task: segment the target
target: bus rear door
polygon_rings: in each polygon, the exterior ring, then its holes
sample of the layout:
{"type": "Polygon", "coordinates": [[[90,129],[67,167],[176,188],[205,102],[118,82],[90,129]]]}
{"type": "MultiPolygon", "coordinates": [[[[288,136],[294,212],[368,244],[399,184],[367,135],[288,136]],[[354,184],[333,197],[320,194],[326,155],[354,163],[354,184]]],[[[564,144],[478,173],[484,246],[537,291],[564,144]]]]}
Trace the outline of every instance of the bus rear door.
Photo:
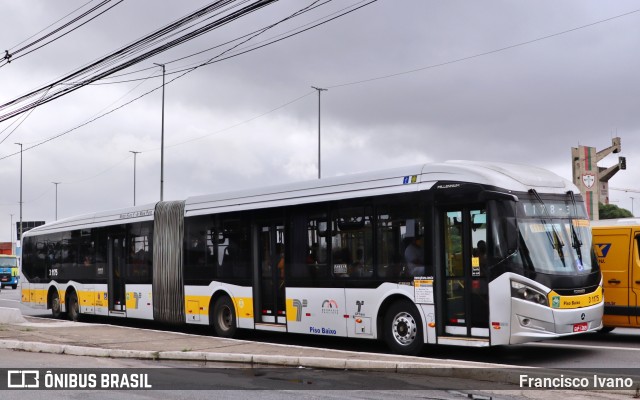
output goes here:
{"type": "Polygon", "coordinates": [[[109,313],[114,312],[118,314],[126,312],[125,290],[124,281],[124,275],[126,271],[126,236],[123,234],[114,234],[109,236],[108,241],[108,295],[109,313]]]}
{"type": "Polygon", "coordinates": [[[284,278],[285,268],[285,233],[283,221],[268,221],[257,224],[257,260],[258,264],[257,268],[258,274],[254,288],[259,294],[256,306],[257,323],[276,324],[286,326],[285,282],[284,278]]]}

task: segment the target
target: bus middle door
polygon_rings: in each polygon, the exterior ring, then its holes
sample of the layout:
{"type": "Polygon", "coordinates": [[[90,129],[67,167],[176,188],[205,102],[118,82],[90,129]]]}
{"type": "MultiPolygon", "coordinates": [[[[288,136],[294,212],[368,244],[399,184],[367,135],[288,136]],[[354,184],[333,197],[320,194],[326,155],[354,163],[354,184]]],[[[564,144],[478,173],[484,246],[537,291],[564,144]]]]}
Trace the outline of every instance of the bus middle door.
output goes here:
{"type": "Polygon", "coordinates": [[[486,274],[486,243],[487,239],[486,220],[486,210],[482,207],[462,207],[447,210],[442,213],[443,222],[444,270],[444,287],[441,291],[444,297],[444,309],[442,315],[444,319],[444,332],[439,333],[447,336],[454,336],[485,338],[489,338],[488,291],[488,282],[486,274]]]}

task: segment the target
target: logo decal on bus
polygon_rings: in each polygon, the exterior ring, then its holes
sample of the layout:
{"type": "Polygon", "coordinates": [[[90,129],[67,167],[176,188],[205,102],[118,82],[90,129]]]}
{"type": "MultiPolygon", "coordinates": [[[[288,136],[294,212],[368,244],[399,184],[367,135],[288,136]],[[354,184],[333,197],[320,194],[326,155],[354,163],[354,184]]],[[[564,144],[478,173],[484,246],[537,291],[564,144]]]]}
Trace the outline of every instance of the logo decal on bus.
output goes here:
{"type": "Polygon", "coordinates": [[[553,296],[552,299],[552,308],[559,308],[560,306],[560,296],[553,296]]]}
{"type": "Polygon", "coordinates": [[[356,303],[357,308],[357,312],[354,313],[354,316],[366,316],[366,314],[364,313],[362,313],[362,306],[364,306],[365,302],[362,300],[357,300],[356,303]]]}
{"type": "Polygon", "coordinates": [[[305,299],[301,300],[297,299],[294,299],[292,303],[293,306],[296,310],[296,322],[300,322],[302,317],[302,309],[306,307],[307,307],[307,300],[305,299]]]}
{"type": "Polygon", "coordinates": [[[407,176],[403,177],[403,184],[413,184],[417,182],[417,175],[413,175],[411,176],[407,176]]]}
{"type": "Polygon", "coordinates": [[[338,303],[334,300],[325,300],[322,305],[322,313],[325,314],[333,314],[337,315],[339,311],[338,308],[338,303]]]}
{"type": "Polygon", "coordinates": [[[594,250],[598,258],[605,258],[607,255],[611,247],[611,243],[605,243],[603,244],[598,243],[594,244],[594,250]]]}

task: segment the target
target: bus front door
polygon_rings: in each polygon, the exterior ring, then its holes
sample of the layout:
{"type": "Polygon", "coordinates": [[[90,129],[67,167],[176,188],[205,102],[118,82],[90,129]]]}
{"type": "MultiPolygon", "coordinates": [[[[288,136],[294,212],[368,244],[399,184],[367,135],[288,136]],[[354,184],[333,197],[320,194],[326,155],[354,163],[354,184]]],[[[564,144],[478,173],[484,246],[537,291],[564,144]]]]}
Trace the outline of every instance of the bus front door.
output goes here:
{"type": "Polygon", "coordinates": [[[286,317],[285,312],[286,308],[285,295],[285,270],[284,223],[280,222],[266,222],[258,225],[258,260],[259,264],[258,269],[258,277],[256,287],[259,293],[259,304],[256,305],[256,315],[259,316],[256,322],[260,323],[277,324],[286,324],[286,317]]]}
{"type": "Polygon", "coordinates": [[[443,259],[444,265],[444,277],[442,281],[445,286],[441,291],[444,297],[444,309],[441,315],[444,320],[444,332],[439,333],[451,337],[459,336],[489,339],[488,291],[488,282],[486,274],[486,243],[487,239],[486,218],[486,210],[482,207],[462,207],[458,209],[450,209],[443,212],[442,217],[444,253],[443,259]]]}
{"type": "Polygon", "coordinates": [[[125,291],[124,282],[124,278],[126,258],[126,243],[125,236],[109,236],[108,241],[108,299],[109,311],[118,313],[126,311],[125,291]]]}

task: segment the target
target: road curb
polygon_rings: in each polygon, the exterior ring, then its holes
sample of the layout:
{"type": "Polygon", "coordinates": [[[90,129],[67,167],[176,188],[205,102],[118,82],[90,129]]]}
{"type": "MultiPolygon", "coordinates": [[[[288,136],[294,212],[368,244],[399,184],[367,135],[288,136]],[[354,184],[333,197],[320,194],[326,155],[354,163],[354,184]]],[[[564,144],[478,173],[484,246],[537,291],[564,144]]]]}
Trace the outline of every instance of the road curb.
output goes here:
{"type": "MultiPolygon", "coordinates": [[[[307,357],[234,353],[217,353],[197,351],[155,351],[112,349],[94,347],[0,339],[0,349],[4,349],[40,353],[60,354],[91,357],[154,360],[165,360],[232,363],[247,364],[258,367],[267,365],[273,366],[362,371],[388,371],[398,373],[416,374],[444,378],[469,379],[515,385],[516,390],[519,385],[520,376],[529,372],[536,372],[540,377],[541,369],[533,367],[523,367],[511,368],[502,365],[466,366],[455,365],[441,361],[433,362],[364,360],[321,357],[307,357]]],[[[593,392],[626,395],[632,395],[634,391],[626,390],[593,390],[593,392]]],[[[558,375],[549,373],[550,378],[558,375]]]]}

